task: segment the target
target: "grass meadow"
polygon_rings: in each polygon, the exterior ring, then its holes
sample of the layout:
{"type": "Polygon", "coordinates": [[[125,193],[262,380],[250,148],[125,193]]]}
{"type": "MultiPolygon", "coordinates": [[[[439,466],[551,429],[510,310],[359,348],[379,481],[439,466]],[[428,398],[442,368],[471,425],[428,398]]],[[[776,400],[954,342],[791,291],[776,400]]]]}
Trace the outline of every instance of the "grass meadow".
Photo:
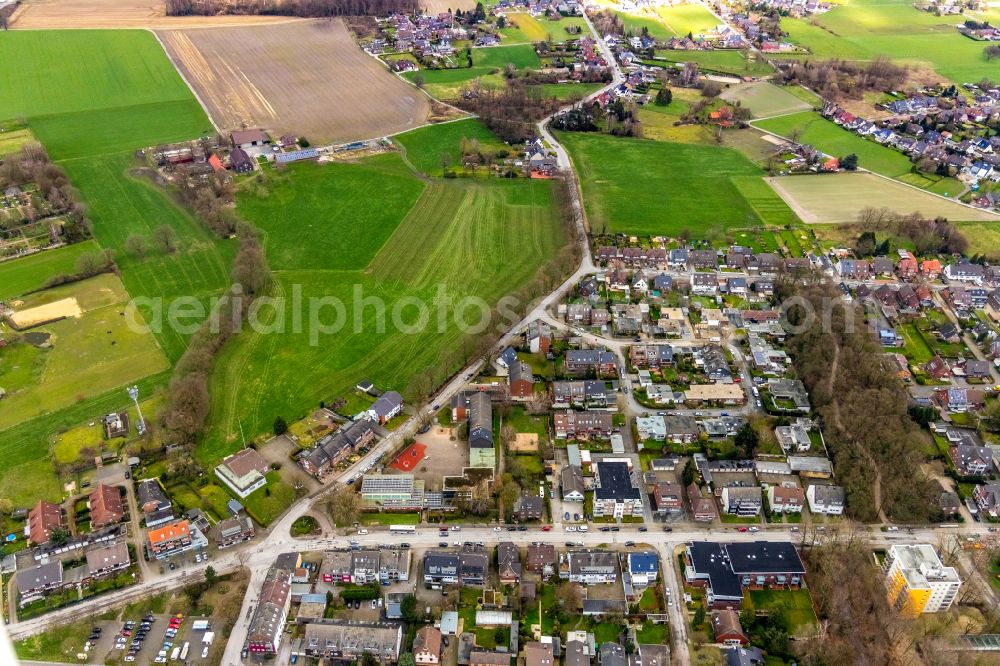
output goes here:
{"type": "MultiPolygon", "coordinates": [[[[537,69],[542,65],[532,44],[517,44],[508,46],[472,48],[472,66],[452,69],[426,70],[403,73],[404,77],[411,81],[422,79],[428,92],[439,99],[454,99],[469,82],[479,78],[481,84],[490,87],[501,87],[503,83],[502,74],[508,64],[512,64],[520,71],[527,69],[537,69]]],[[[457,57],[464,65],[466,57],[462,54],[457,57]]]]}
{"type": "Polygon", "coordinates": [[[737,151],[726,147],[618,138],[600,134],[561,133],[559,138],[570,153],[580,177],[585,205],[592,229],[596,231],[633,233],[641,235],[676,234],[687,229],[696,236],[760,224],[783,224],[791,215],[786,206],[756,189],[756,196],[767,198],[766,205],[758,201],[755,206],[740,192],[751,189],[741,178],[760,178],[761,170],[737,151]]]}
{"type": "MultiPolygon", "coordinates": [[[[423,374],[436,383],[458,368],[472,352],[473,336],[465,336],[449,317],[440,329],[436,309],[427,327],[410,335],[398,329],[391,316],[395,307],[403,324],[413,324],[418,314],[407,299],[433,304],[441,288],[448,303],[473,295],[492,303],[533,276],[566,240],[553,211],[551,184],[545,181],[433,179],[424,184],[411,172],[418,196],[411,205],[385,206],[386,212],[366,219],[370,237],[358,236],[355,243],[331,244],[329,234],[319,224],[301,228],[291,244],[302,248],[298,253],[277,251],[289,261],[275,267],[275,295],[290,295],[299,290],[304,299],[334,297],[346,304],[344,329],[311,340],[307,329],[276,334],[244,332],[223,350],[212,379],[213,403],[210,432],[196,454],[203,463],[213,463],[237,448],[240,423],[247,434],[265,431],[279,413],[291,421],[321,401],[348,394],[360,379],[368,378],[381,388],[405,391],[414,378],[423,374]],[[353,257],[350,268],[338,268],[337,259],[317,267],[307,250],[328,245],[353,257]],[[355,295],[380,298],[385,304],[384,327],[377,306],[355,307],[355,295]]],[[[321,173],[309,179],[319,189],[331,180],[367,179],[374,193],[398,189],[399,155],[388,155],[344,165],[306,165],[321,173]]],[[[240,213],[250,221],[265,228],[270,218],[281,218],[289,179],[268,177],[266,197],[250,188],[240,192],[240,213]]],[[[419,129],[403,140],[409,158],[419,164],[437,163],[439,146],[452,144],[463,136],[447,124],[427,129],[440,130],[444,139],[419,129]]],[[[366,209],[341,209],[341,224],[352,230],[366,209]]],[[[321,312],[324,324],[335,321],[333,308],[321,312]]],[[[279,316],[272,311],[267,322],[279,322],[279,316]]],[[[268,237],[269,257],[274,246],[268,237]]]]}
{"type": "Polygon", "coordinates": [[[898,177],[911,171],[912,165],[907,157],[897,151],[861,137],[840,127],[812,110],[754,122],[754,126],[785,138],[796,136],[799,142],[813,145],[825,153],[838,157],[852,153],[857,154],[859,167],[890,177],[898,177]]]}
{"type": "Polygon", "coordinates": [[[619,11],[615,12],[622,21],[626,31],[638,34],[644,29],[656,40],[666,41],[674,37],[686,37],[689,33],[695,36],[711,33],[721,21],[701,4],[686,4],[667,7],[659,7],[655,11],[641,14],[632,14],[619,11]]]}
{"type": "Polygon", "coordinates": [[[463,140],[474,141],[484,149],[492,151],[509,148],[497,139],[482,122],[477,119],[464,120],[419,128],[394,136],[394,141],[402,147],[406,154],[406,160],[417,171],[430,176],[443,176],[442,156],[447,153],[451,165],[458,167],[461,162],[461,145],[463,140]]]}
{"type": "Polygon", "coordinates": [[[687,51],[661,50],[655,52],[656,60],[650,62],[654,64],[663,64],[663,60],[672,63],[696,62],[700,69],[725,74],[729,74],[737,76],[763,76],[774,72],[774,68],[760,57],[753,62],[748,61],[739,50],[687,51]]]}
{"type": "Polygon", "coordinates": [[[100,250],[95,241],[87,241],[11,260],[0,262],[0,301],[6,301],[43,287],[46,281],[53,276],[75,272],[75,264],[81,254],[100,250]]]}
{"type": "Polygon", "coordinates": [[[811,223],[838,223],[855,222],[863,209],[867,207],[878,208],[885,207],[897,213],[905,215],[915,212],[930,218],[940,216],[955,221],[994,221],[1000,224],[1000,215],[972,207],[918,190],[892,180],[865,173],[839,173],[823,175],[802,175],[768,179],[773,186],[792,207],[800,211],[804,222],[811,223]]]}
{"type": "Polygon", "coordinates": [[[749,109],[755,118],[774,116],[811,110],[813,106],[797,96],[786,91],[786,87],[780,87],[768,82],[755,82],[733,86],[727,89],[721,95],[722,99],[733,104],[737,103],[749,109]]]}
{"type": "Polygon", "coordinates": [[[985,43],[971,40],[960,35],[954,26],[966,18],[984,18],[969,10],[962,16],[939,16],[916,10],[908,0],[850,0],[813,19],[782,18],[782,26],[789,34],[789,40],[806,48],[817,58],[837,58],[851,60],[869,60],[882,54],[899,61],[929,66],[942,76],[958,84],[977,81],[984,77],[996,77],[996,64],[988,62],[984,54],[985,43]]]}
{"type": "Polygon", "coordinates": [[[80,293],[78,301],[84,312],[79,318],[68,318],[32,329],[50,334],[51,349],[38,348],[25,342],[17,344],[0,356],[0,383],[7,391],[0,414],[0,430],[44,413],[57,411],[75,402],[82,402],[113,388],[168,369],[168,362],[149,334],[131,330],[122,314],[126,293],[116,277],[107,275],[55,289],[52,298],[46,298],[44,293],[35,294],[28,307],[80,293]]]}
{"type": "MultiPolygon", "coordinates": [[[[0,61],[17,64],[0,71],[0,118],[23,116],[32,132],[62,167],[87,204],[97,240],[0,265],[0,299],[40,288],[49,277],[70,271],[80,253],[100,247],[114,250],[125,289],[131,297],[193,295],[207,299],[227,286],[233,251],[229,242],[217,240],[152,184],[133,174],[135,150],[164,141],[193,138],[214,130],[192,94],[169,62],[155,37],[147,31],[90,30],[82,31],[13,31],[0,40],[0,61]],[[170,256],[155,251],[142,258],[131,256],[122,247],[130,233],[148,233],[164,223],[176,229],[180,249],[170,256]]],[[[0,495],[26,505],[42,497],[57,499],[61,491],[48,452],[53,437],[63,430],[125,406],[124,384],[135,382],[146,395],[167,382],[167,367],[183,353],[187,337],[168,331],[154,339],[124,330],[118,303],[43,328],[54,334],[55,348],[29,359],[32,349],[21,351],[38,389],[5,397],[0,430],[0,495]]]]}

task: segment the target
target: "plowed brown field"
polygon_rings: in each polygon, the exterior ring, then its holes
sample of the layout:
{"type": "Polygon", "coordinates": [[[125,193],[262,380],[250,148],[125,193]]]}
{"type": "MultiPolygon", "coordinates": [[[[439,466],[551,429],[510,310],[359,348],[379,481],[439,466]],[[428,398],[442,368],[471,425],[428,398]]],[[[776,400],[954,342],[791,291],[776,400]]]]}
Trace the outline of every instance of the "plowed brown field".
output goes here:
{"type": "Polygon", "coordinates": [[[13,14],[12,27],[24,29],[41,29],[156,28],[160,29],[173,28],[218,27],[283,23],[301,20],[287,17],[266,16],[167,17],[164,13],[164,2],[157,0],[28,0],[13,14]]]}
{"type": "Polygon", "coordinates": [[[157,31],[170,56],[204,104],[215,123],[221,128],[262,127],[274,134],[305,136],[314,144],[343,140],[368,138],[400,131],[425,123],[430,107],[425,95],[395,76],[357,46],[341,20],[313,20],[275,25],[207,29],[157,31]]]}

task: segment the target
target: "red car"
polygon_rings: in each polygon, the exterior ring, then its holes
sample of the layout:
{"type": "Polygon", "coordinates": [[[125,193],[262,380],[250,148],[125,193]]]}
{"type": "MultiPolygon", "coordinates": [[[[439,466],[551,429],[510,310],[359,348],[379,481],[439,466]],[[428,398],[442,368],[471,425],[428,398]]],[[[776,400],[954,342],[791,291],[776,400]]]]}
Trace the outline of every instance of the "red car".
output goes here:
{"type": "Polygon", "coordinates": [[[747,527],[739,527],[738,530],[740,532],[747,532],[749,531],[747,527]]]}
{"type": "Polygon", "coordinates": [[[542,531],[548,532],[551,531],[551,527],[550,525],[546,525],[541,527],[542,531]]]}

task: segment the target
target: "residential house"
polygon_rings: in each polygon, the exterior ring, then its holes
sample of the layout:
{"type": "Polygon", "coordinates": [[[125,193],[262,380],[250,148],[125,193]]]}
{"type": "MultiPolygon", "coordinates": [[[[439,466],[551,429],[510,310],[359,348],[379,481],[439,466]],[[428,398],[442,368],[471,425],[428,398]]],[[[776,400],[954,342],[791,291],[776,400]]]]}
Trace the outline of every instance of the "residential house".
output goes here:
{"type": "Polygon", "coordinates": [[[679,483],[671,482],[659,482],[655,485],[653,494],[657,513],[662,516],[673,515],[679,515],[683,509],[682,488],[679,483]]]}
{"type": "Polygon", "coordinates": [[[256,128],[241,130],[232,132],[230,136],[233,146],[247,150],[256,147],[262,147],[270,143],[270,139],[264,130],[256,128]]]}
{"type": "Polygon", "coordinates": [[[242,542],[252,539],[255,535],[255,531],[252,520],[246,516],[233,516],[218,523],[217,528],[217,534],[218,548],[223,549],[242,542]]]}
{"type": "Polygon", "coordinates": [[[762,495],[761,488],[756,486],[749,487],[745,486],[726,486],[721,489],[721,505],[725,513],[730,515],[747,516],[755,516],[759,514],[762,507],[762,495]]]}
{"type": "Polygon", "coordinates": [[[251,620],[247,636],[247,649],[250,654],[261,655],[273,655],[278,652],[291,602],[291,571],[274,565],[269,569],[257,598],[257,604],[251,620]]]}
{"type": "Polygon", "coordinates": [[[1000,482],[994,481],[979,484],[974,488],[973,497],[980,512],[987,514],[991,517],[996,518],[1000,515],[1000,482]]]}
{"type": "Polygon", "coordinates": [[[560,478],[562,493],[562,498],[564,502],[584,502],[585,484],[581,468],[576,465],[568,465],[563,467],[560,473],[560,478]]]}
{"type": "Polygon", "coordinates": [[[475,585],[480,586],[484,584],[489,573],[489,559],[486,554],[476,551],[471,551],[467,549],[459,554],[459,583],[463,585],[475,585]]]}
{"type": "Polygon", "coordinates": [[[793,513],[801,513],[803,506],[806,501],[805,492],[799,487],[793,486],[791,487],[771,485],[767,489],[768,504],[772,513],[784,514],[793,513]]]}
{"type": "Polygon", "coordinates": [[[441,660],[441,656],[442,636],[440,631],[432,626],[424,626],[417,631],[413,641],[412,650],[416,664],[433,666],[437,666],[441,660]]]}
{"type": "Polygon", "coordinates": [[[365,411],[365,417],[371,420],[383,425],[402,412],[403,406],[403,398],[397,391],[387,391],[377,398],[373,404],[365,411]]]}
{"type": "Polygon", "coordinates": [[[941,380],[951,377],[951,370],[946,361],[938,355],[936,355],[924,365],[924,370],[928,376],[934,379],[941,380]]]}
{"type": "Polygon", "coordinates": [[[97,578],[109,575],[127,568],[132,564],[127,543],[123,539],[109,543],[99,544],[89,549],[86,554],[88,577],[97,578]]]}
{"type": "Polygon", "coordinates": [[[522,573],[522,568],[520,560],[520,551],[516,544],[508,541],[498,543],[497,550],[497,556],[499,579],[502,584],[516,584],[520,582],[522,573]]]}
{"type": "Polygon", "coordinates": [[[48,543],[54,530],[64,528],[60,506],[50,502],[40,500],[31,510],[28,515],[28,530],[29,542],[33,545],[40,545],[48,543]]]}
{"type": "Polygon", "coordinates": [[[555,435],[557,439],[588,439],[595,438],[608,439],[613,429],[612,415],[610,412],[586,410],[587,411],[564,411],[555,413],[553,417],[555,435]]]}
{"type": "Polygon", "coordinates": [[[525,563],[525,569],[533,573],[539,574],[545,579],[549,578],[555,571],[556,557],[555,547],[551,544],[537,542],[531,544],[528,548],[525,563]]]}
{"type": "Polygon", "coordinates": [[[617,375],[617,358],[614,353],[608,351],[594,350],[568,350],[565,356],[566,370],[571,373],[579,373],[594,372],[600,375],[617,375]]]}
{"type": "Polygon", "coordinates": [[[508,376],[509,394],[512,399],[519,400],[524,400],[532,397],[535,383],[531,366],[521,361],[517,361],[510,367],[508,376]]]}
{"type": "Polygon", "coordinates": [[[887,596],[890,607],[907,617],[915,617],[920,614],[948,611],[955,599],[962,583],[956,569],[944,565],[932,546],[925,544],[910,545],[899,544],[890,546],[882,565],[886,578],[887,596]]]}
{"type": "Polygon", "coordinates": [[[469,399],[469,428],[470,466],[492,468],[496,466],[496,456],[494,440],[491,396],[485,392],[477,392],[469,399]]]}
{"type": "Polygon", "coordinates": [[[662,417],[666,441],[682,444],[690,443],[694,441],[698,438],[700,431],[697,420],[691,416],[680,414],[669,414],[662,417]]]}
{"type": "Polygon", "coordinates": [[[691,275],[690,282],[691,293],[695,295],[717,295],[719,287],[717,275],[714,273],[708,273],[696,272],[691,275]]]}
{"type": "Polygon", "coordinates": [[[548,323],[540,320],[536,320],[528,324],[525,335],[527,346],[532,353],[548,354],[550,350],[552,341],[552,336],[551,329],[548,323]]]}
{"type": "Polygon", "coordinates": [[[171,521],[174,517],[170,502],[157,479],[146,479],[139,483],[136,492],[136,500],[144,515],[144,521],[147,528],[155,527],[171,521]]]}
{"type": "Polygon", "coordinates": [[[944,273],[947,279],[964,283],[981,284],[984,279],[985,271],[984,266],[963,261],[955,264],[951,264],[946,267],[944,273]]]}
{"type": "Polygon", "coordinates": [[[66,586],[67,582],[64,578],[63,566],[61,560],[54,560],[44,564],[17,570],[15,577],[19,599],[19,606],[22,607],[66,586]]]}
{"type": "Polygon", "coordinates": [[[589,550],[585,551],[573,551],[566,554],[564,559],[565,567],[561,567],[560,574],[571,582],[587,585],[596,584],[607,584],[616,583],[618,576],[618,560],[615,553],[599,550],[589,550]]]}
{"type": "Polygon", "coordinates": [[[540,520],[544,514],[544,500],[536,494],[523,494],[518,499],[515,505],[514,512],[516,519],[520,522],[525,522],[535,520],[540,520]]]}
{"type": "Polygon", "coordinates": [[[930,260],[925,260],[920,263],[920,274],[928,280],[933,280],[940,276],[942,272],[942,266],[940,261],[935,259],[930,260]]]}
{"type": "Polygon", "coordinates": [[[550,641],[545,643],[539,642],[530,642],[525,644],[523,653],[524,655],[524,666],[556,666],[553,653],[553,645],[550,641]]]}
{"type": "Polygon", "coordinates": [[[634,516],[639,517],[643,515],[642,492],[633,479],[628,463],[624,462],[612,461],[605,459],[596,464],[596,469],[593,499],[593,513],[594,517],[612,516],[617,519],[626,516],[634,516]]]}
{"type": "Polygon", "coordinates": [[[88,505],[90,509],[91,521],[91,529],[94,530],[121,522],[124,517],[124,507],[120,488],[116,486],[109,486],[99,482],[88,498],[88,505]]]}
{"type": "Polygon", "coordinates": [[[439,587],[443,585],[457,584],[459,580],[459,570],[460,562],[458,554],[442,551],[427,551],[424,556],[423,565],[423,577],[425,585],[429,587],[439,587]]]}
{"type": "Polygon", "coordinates": [[[188,520],[183,519],[149,530],[147,537],[147,546],[151,555],[157,559],[164,559],[192,548],[191,526],[188,520]]]}
{"type": "Polygon", "coordinates": [[[252,448],[245,448],[240,451],[227,457],[215,469],[216,476],[240,498],[243,499],[266,484],[266,475],[271,468],[262,455],[252,448]]]}
{"type": "Polygon", "coordinates": [[[629,552],[626,557],[627,563],[627,569],[632,587],[637,590],[641,590],[653,584],[657,581],[659,574],[659,561],[657,553],[652,551],[643,551],[639,552],[629,552]]]}
{"type": "Polygon", "coordinates": [[[243,174],[255,171],[255,162],[245,150],[239,147],[234,147],[230,154],[230,166],[233,171],[243,174]]]}
{"type": "Polygon", "coordinates": [[[686,491],[692,512],[692,516],[696,522],[713,522],[718,516],[715,504],[711,498],[703,496],[702,492],[698,485],[693,483],[688,486],[686,491]]]}
{"type": "Polygon", "coordinates": [[[478,650],[472,650],[469,656],[469,666],[510,666],[510,654],[505,652],[486,651],[478,650]]]}
{"type": "Polygon", "coordinates": [[[805,568],[799,555],[791,542],[767,542],[763,541],[732,543],[695,541],[686,546],[684,574],[687,583],[705,589],[708,606],[713,609],[739,609],[743,600],[745,587],[764,588],[798,588],[804,580],[805,568]]]}
{"type": "Polygon", "coordinates": [[[367,653],[379,663],[391,664],[397,661],[401,652],[403,636],[402,625],[397,623],[363,622],[351,620],[324,620],[305,624],[305,630],[302,638],[301,649],[305,655],[323,663],[354,663],[359,661],[367,653]]]}
{"type": "Polygon", "coordinates": [[[375,438],[376,434],[372,423],[366,419],[361,419],[347,424],[334,434],[325,436],[311,449],[300,454],[299,462],[306,472],[321,480],[328,474],[334,471],[335,467],[357,451],[372,442],[375,438]]]}
{"type": "Polygon", "coordinates": [[[716,643],[728,646],[739,646],[749,644],[749,639],[743,629],[740,622],[739,614],[736,610],[728,609],[723,609],[712,613],[712,628],[716,643]]]}
{"type": "Polygon", "coordinates": [[[949,448],[949,456],[958,474],[962,476],[983,476],[994,471],[993,451],[988,447],[969,445],[960,445],[949,448]]]}
{"type": "Polygon", "coordinates": [[[702,270],[715,270],[718,265],[718,256],[715,250],[692,250],[688,252],[687,260],[687,264],[690,269],[695,271],[702,270]]]}
{"type": "Polygon", "coordinates": [[[806,492],[806,498],[809,504],[810,511],[814,514],[818,515],[822,514],[829,515],[842,515],[844,510],[845,500],[845,493],[842,487],[831,485],[826,485],[812,484],[807,487],[806,492]]]}

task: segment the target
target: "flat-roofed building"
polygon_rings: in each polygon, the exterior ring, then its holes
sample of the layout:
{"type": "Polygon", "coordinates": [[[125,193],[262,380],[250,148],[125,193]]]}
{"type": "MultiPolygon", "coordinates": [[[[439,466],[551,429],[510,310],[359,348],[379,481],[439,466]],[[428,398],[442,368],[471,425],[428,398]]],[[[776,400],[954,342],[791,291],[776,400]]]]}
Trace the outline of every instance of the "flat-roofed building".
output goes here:
{"type": "Polygon", "coordinates": [[[892,545],[886,555],[883,565],[885,573],[889,604],[904,616],[913,617],[925,613],[943,612],[950,608],[956,597],[962,582],[955,567],[945,567],[933,547],[927,544],[909,545],[892,545]]]}

